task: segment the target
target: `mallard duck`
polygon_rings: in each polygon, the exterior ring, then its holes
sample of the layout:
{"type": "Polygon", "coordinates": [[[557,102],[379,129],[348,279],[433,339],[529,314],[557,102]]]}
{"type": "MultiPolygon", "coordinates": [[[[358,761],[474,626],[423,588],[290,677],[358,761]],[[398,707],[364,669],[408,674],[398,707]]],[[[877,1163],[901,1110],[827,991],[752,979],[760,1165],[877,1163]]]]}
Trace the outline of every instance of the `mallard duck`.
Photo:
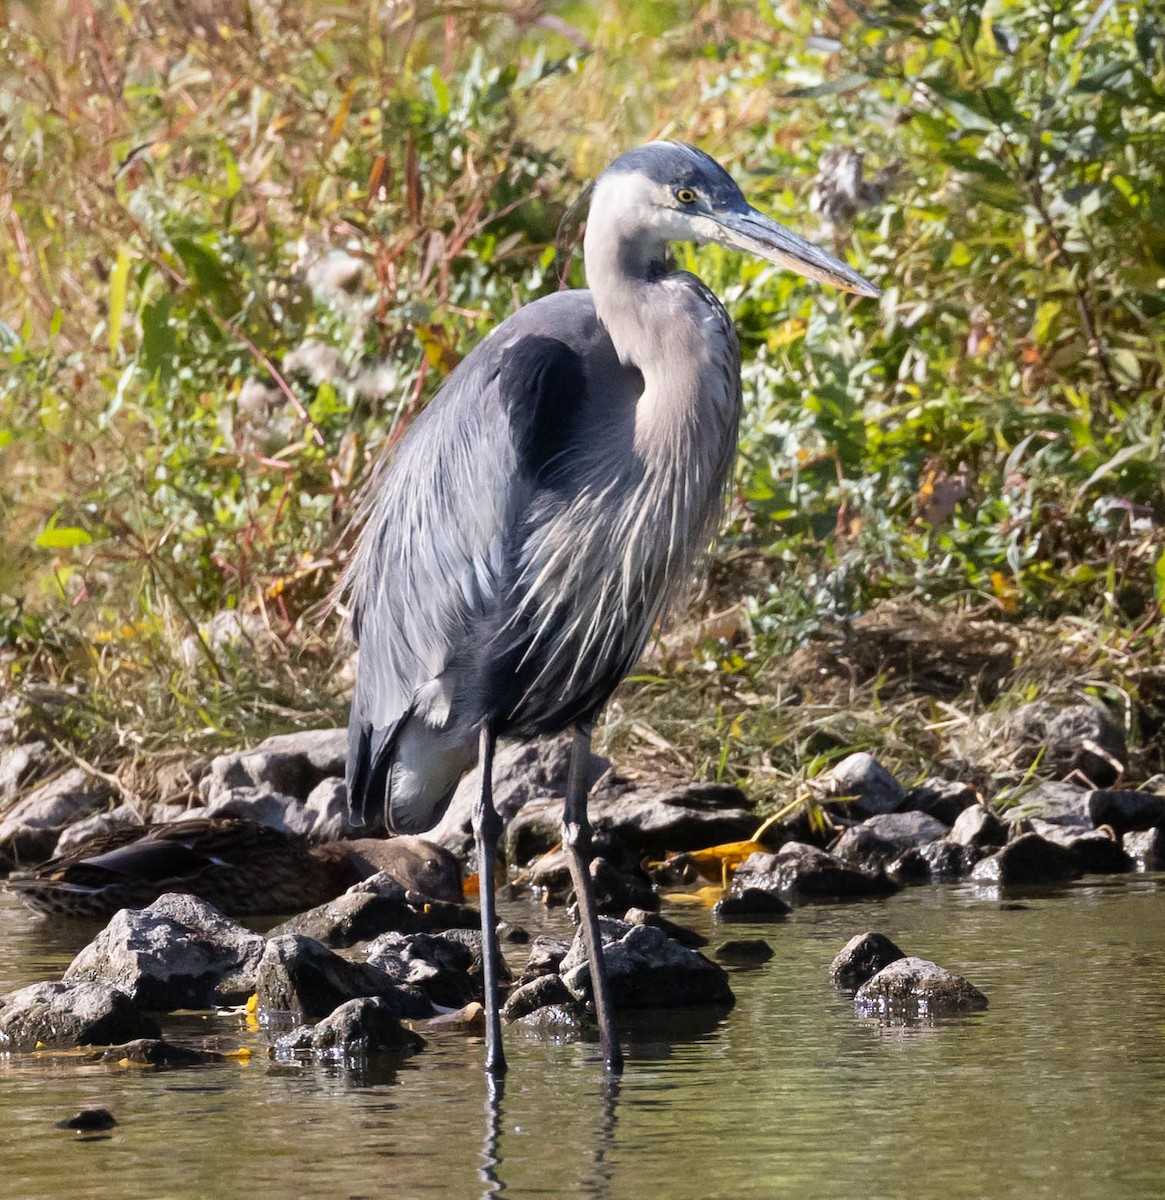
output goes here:
{"type": "Polygon", "coordinates": [[[386,869],[404,885],[435,899],[459,902],[463,899],[459,864],[447,850],[418,838],[357,839],[312,845],[304,837],[236,818],[200,818],[119,830],[98,837],[35,868],[11,874],[6,886],[27,906],[42,914],[105,919],[121,908],[146,906],[166,891],[198,895],[231,917],[291,913],[328,902],[358,881],[386,869]]]}

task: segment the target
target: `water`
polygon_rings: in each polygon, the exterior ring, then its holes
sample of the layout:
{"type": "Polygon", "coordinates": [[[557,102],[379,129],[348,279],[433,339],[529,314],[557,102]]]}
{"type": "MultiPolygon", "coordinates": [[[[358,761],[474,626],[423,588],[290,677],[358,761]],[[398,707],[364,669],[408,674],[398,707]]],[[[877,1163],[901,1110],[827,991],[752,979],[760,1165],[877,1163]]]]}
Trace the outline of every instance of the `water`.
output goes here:
{"type": "MultiPolygon", "coordinates": [[[[606,1083],[594,1045],[558,1044],[506,1030],[511,1069],[502,1098],[491,1105],[480,1068],[482,1045],[455,1034],[442,1035],[417,1057],[358,1071],[331,1066],[287,1067],[267,1060],[264,1035],[231,1018],[192,1015],[163,1022],[171,1036],[255,1052],[249,1062],[161,1072],[90,1065],[64,1054],[0,1058],[0,1197],[27,1200],[83,1196],[90,1200],[478,1197],[738,1198],[763,1197],[1053,1197],[1057,1200],[1161,1196],[1165,1188],[1165,890],[1155,877],[1137,876],[1020,897],[1021,908],[970,887],[909,889],[883,902],[799,909],[784,924],[756,927],[673,913],[721,937],[764,935],[777,951],[772,962],[731,975],[738,1006],[724,1018],[701,1013],[675,1023],[651,1013],[626,1029],[629,1063],[621,1083],[606,1083]],[[828,963],[850,936],[869,927],[887,933],[906,949],[962,973],[990,997],[987,1013],[932,1025],[893,1029],[859,1018],[828,984],[828,963]],[[53,1128],[57,1120],[94,1105],[110,1108],[120,1124],[91,1141],[53,1128]]],[[[0,990],[56,976],[92,930],[43,922],[4,897],[0,899],[0,990]]],[[[535,926],[549,919],[533,905],[503,914],[535,926]]]]}

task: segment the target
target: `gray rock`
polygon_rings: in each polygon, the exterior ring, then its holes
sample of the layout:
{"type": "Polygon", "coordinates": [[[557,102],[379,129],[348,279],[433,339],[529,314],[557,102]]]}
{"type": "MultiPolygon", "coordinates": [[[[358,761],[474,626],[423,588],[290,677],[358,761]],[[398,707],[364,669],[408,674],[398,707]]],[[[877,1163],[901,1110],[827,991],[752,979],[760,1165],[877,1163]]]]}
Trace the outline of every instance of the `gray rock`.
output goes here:
{"type": "Polygon", "coordinates": [[[887,865],[886,872],[889,877],[900,884],[921,883],[936,880],[949,880],[965,878],[969,874],[974,865],[987,851],[981,850],[944,839],[906,850],[896,859],[887,865]]]}
{"type": "Polygon", "coordinates": [[[1069,881],[1081,873],[1080,861],[1072,851],[1038,836],[1034,833],[1027,833],[1010,842],[1006,846],[977,863],[971,873],[971,879],[976,882],[1009,886],[1034,885],[1069,881]]]}
{"type": "Polygon", "coordinates": [[[1130,830],[1143,830],[1165,825],[1165,795],[1147,791],[1099,789],[1089,792],[1087,799],[1088,813],[1094,826],[1109,825],[1120,835],[1130,830]]]}
{"type": "Polygon", "coordinates": [[[109,784],[76,766],[38,787],[11,806],[0,823],[0,861],[7,861],[8,865],[41,862],[52,856],[60,833],[66,826],[107,806],[112,790],[109,784]]]}
{"type": "Polygon", "coordinates": [[[718,900],[713,907],[713,915],[724,920],[778,920],[783,918],[791,911],[790,906],[773,891],[755,887],[744,887],[718,900]]]}
{"type": "Polygon", "coordinates": [[[1080,831],[1076,828],[1053,824],[1034,817],[1030,822],[1032,832],[1075,853],[1083,873],[1121,873],[1133,870],[1135,865],[1132,859],[1115,839],[1101,830],[1080,831]]]}
{"type": "Polygon", "coordinates": [[[437,935],[389,933],[380,936],[367,947],[366,961],[383,971],[398,984],[412,986],[423,992],[433,1004],[445,1008],[461,1008],[474,999],[484,999],[479,978],[471,978],[474,962],[473,953],[463,943],[437,935]]]}
{"type": "Polygon", "coordinates": [[[724,942],[715,948],[714,955],[717,960],[735,965],[749,965],[767,962],[773,958],[774,952],[770,944],[762,939],[733,939],[724,942]]]}
{"type": "Polygon", "coordinates": [[[758,852],[751,855],[738,869],[732,882],[732,895],[742,895],[750,888],[777,893],[784,898],[804,901],[833,900],[885,896],[897,890],[896,885],[882,875],[872,875],[850,868],[833,856],[815,847],[791,841],[774,854],[758,852]]]}
{"type": "Polygon", "coordinates": [[[138,1038],[122,1044],[109,1046],[93,1053],[91,1061],[123,1065],[127,1063],[158,1068],[175,1068],[195,1066],[228,1061],[229,1056],[218,1052],[174,1045],[160,1038],[138,1038]]]}
{"type": "Polygon", "coordinates": [[[31,741],[3,747],[0,751],[0,809],[16,798],[32,776],[42,773],[48,768],[50,757],[46,743],[42,741],[31,741]]]}
{"type": "Polygon", "coordinates": [[[432,1006],[420,992],[398,986],[385,972],[370,964],[349,962],[309,937],[287,934],[268,939],[257,971],[256,988],[260,1007],[270,1010],[292,1012],[301,1017],[325,1017],[348,1000],[365,996],[381,996],[396,1017],[424,1017],[432,1015],[432,1006]]]}
{"type": "Polygon", "coordinates": [[[76,956],[64,974],[64,982],[100,981],[120,989],[146,1011],[169,1011],[180,1008],[208,1008],[218,1004],[241,1003],[254,989],[256,971],[264,949],[264,938],[223,916],[217,909],[194,895],[167,893],[144,909],[120,909],[96,938],[76,956]]]}
{"type": "Polygon", "coordinates": [[[369,1054],[387,1052],[412,1054],[424,1048],[425,1042],[419,1035],[403,1026],[391,1003],[379,997],[365,996],[344,1002],[314,1026],[302,1026],[278,1038],[274,1047],[275,1057],[288,1058],[298,1054],[309,1053],[318,1058],[333,1060],[364,1057],[369,1054]]]}
{"type": "Polygon", "coordinates": [[[205,810],[205,815],[215,817],[238,817],[288,833],[305,836],[313,831],[316,814],[308,812],[303,803],[292,796],[276,792],[265,787],[238,787],[221,790],[215,793],[205,810]]]}
{"type": "Polygon", "coordinates": [[[309,794],[304,805],[306,811],[312,818],[310,835],[314,841],[329,841],[352,837],[358,834],[362,828],[352,824],[348,813],[346,784],[343,778],[330,777],[321,781],[309,794]]]}
{"type": "Polygon", "coordinates": [[[567,987],[560,975],[547,973],[535,976],[521,983],[511,991],[502,1007],[502,1017],[508,1024],[523,1019],[540,1009],[550,1007],[570,1011],[579,1009],[580,1003],[567,987]]]}
{"type": "Polygon", "coordinates": [[[212,805],[224,793],[232,790],[253,788],[285,795],[303,802],[324,778],[344,775],[347,750],[347,731],[343,729],[328,729],[284,734],[268,738],[253,749],[219,756],[212,760],[209,769],[199,782],[200,793],[206,805],[212,805]]]}
{"type": "Polygon", "coordinates": [[[1122,843],[1124,850],[1133,860],[1138,871],[1153,872],[1165,869],[1165,831],[1157,827],[1146,830],[1129,832],[1123,835],[1122,843]]]}
{"type": "Polygon", "coordinates": [[[61,833],[57,841],[54,852],[56,856],[64,855],[84,843],[92,839],[121,829],[141,826],[143,823],[138,812],[128,804],[123,804],[107,812],[94,814],[66,827],[61,833]]]}
{"type": "Polygon", "coordinates": [[[632,925],[647,925],[660,929],[670,938],[689,948],[699,948],[708,944],[708,938],[691,928],[665,918],[655,911],[632,907],[623,916],[624,921],[632,925]]]}
{"type": "Polygon", "coordinates": [[[528,959],[519,979],[519,985],[523,985],[543,975],[558,975],[562,962],[570,948],[572,942],[556,938],[541,935],[536,937],[531,945],[528,959]]]}
{"type": "Polygon", "coordinates": [[[991,809],[984,805],[973,805],[961,811],[946,839],[955,845],[981,850],[1004,845],[1008,839],[1008,828],[991,809]]]}
{"type": "MultiPolygon", "coordinates": [[[[533,800],[554,798],[558,805],[556,833],[538,852],[548,849],[560,839],[561,807],[568,777],[571,735],[558,735],[526,742],[503,743],[495,756],[493,774],[493,798],[495,807],[507,826],[511,826],[517,813],[533,800]]],[[[476,767],[462,779],[444,817],[427,836],[436,843],[444,846],[464,860],[473,850],[472,816],[480,791],[480,772],[476,767]]],[[[592,786],[607,768],[606,760],[593,756],[589,777],[592,786]]],[[[533,852],[520,859],[513,856],[508,834],[505,845],[508,861],[525,863],[537,855],[533,852]]]]}
{"type": "MultiPolygon", "coordinates": [[[[700,1005],[732,1005],[734,999],[724,971],[697,951],[680,945],[667,937],[661,930],[646,926],[635,926],[608,918],[601,918],[603,952],[612,1003],[617,1008],[646,1008],[700,1005]]],[[[590,973],[581,931],[561,965],[561,977],[571,995],[579,1002],[590,997],[590,973]]]]}
{"type": "Polygon", "coordinates": [[[1098,786],[1108,786],[1115,782],[1127,764],[1127,750],[1123,728],[1105,710],[1091,704],[1080,704],[1059,708],[1045,701],[1037,701],[1019,708],[1007,718],[1000,732],[1001,745],[1015,767],[1025,768],[1034,764],[1038,756],[1041,768],[1049,771],[1060,781],[1077,773],[1098,786]]]}
{"type": "Polygon", "coordinates": [[[129,996],[106,982],[45,982],[32,985],[5,996],[0,1007],[0,1050],[9,1052],[30,1051],[41,1045],[49,1047],[122,1043],[141,1037],[156,1038],[161,1035],[158,1026],[141,1012],[129,996]]]}
{"type": "Polygon", "coordinates": [[[837,989],[856,990],[892,962],[906,958],[905,954],[891,939],[877,932],[870,931],[851,938],[831,963],[830,980],[837,989]]]}
{"type": "Polygon", "coordinates": [[[859,1015],[879,1017],[886,1020],[913,1020],[928,1017],[958,1014],[985,1009],[988,1005],[987,998],[966,980],[927,960],[915,957],[902,957],[888,964],[860,987],[855,997],[855,1008],[859,1015]]]}
{"type": "Polygon", "coordinates": [[[841,861],[864,870],[876,870],[911,847],[916,847],[941,838],[947,833],[947,827],[936,819],[918,811],[889,813],[869,818],[860,824],[845,830],[832,848],[832,853],[841,861]]]}
{"type": "Polygon", "coordinates": [[[869,753],[859,752],[848,756],[817,778],[816,783],[830,796],[853,796],[853,809],[865,817],[894,812],[901,808],[906,798],[905,790],[896,778],[869,753]]]}
{"type": "Polygon", "coordinates": [[[969,784],[940,778],[934,778],[907,790],[901,811],[918,811],[934,817],[948,827],[954,824],[960,813],[969,806],[978,803],[979,797],[975,788],[969,784]]]}

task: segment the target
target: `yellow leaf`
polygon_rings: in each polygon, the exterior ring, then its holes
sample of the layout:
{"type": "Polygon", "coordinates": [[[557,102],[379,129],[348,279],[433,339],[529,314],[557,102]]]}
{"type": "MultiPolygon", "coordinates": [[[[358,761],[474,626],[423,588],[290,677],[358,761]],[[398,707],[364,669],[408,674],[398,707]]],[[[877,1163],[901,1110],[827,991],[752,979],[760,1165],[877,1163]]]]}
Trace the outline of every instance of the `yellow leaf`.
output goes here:
{"type": "Polygon", "coordinates": [[[247,1013],[252,1014],[258,1011],[259,1003],[258,996],[257,993],[249,996],[245,1005],[245,1010],[247,1013]]]}
{"type": "Polygon", "coordinates": [[[990,580],[993,591],[1005,612],[1012,614],[1017,613],[1019,606],[1018,592],[1014,584],[1010,581],[999,571],[993,571],[990,575],[990,580]]]}
{"type": "Polygon", "coordinates": [[[661,894],[661,899],[677,906],[712,908],[725,894],[725,889],[720,886],[705,886],[693,892],[677,892],[661,894]]]}
{"type": "Polygon", "coordinates": [[[746,840],[722,844],[689,853],[683,856],[684,861],[690,863],[702,877],[712,880],[721,880],[724,871],[735,871],[745,859],[754,853],[765,852],[767,847],[755,840],[746,840]]]}
{"type": "Polygon", "coordinates": [[[130,261],[128,252],[123,249],[119,251],[116,263],[110,277],[110,291],[108,329],[108,344],[111,355],[116,355],[120,344],[121,331],[126,307],[127,290],[130,261]]]}
{"type": "Polygon", "coordinates": [[[246,1047],[240,1047],[235,1049],[222,1052],[223,1057],[226,1058],[244,1062],[249,1060],[252,1056],[252,1051],[246,1047]]]}

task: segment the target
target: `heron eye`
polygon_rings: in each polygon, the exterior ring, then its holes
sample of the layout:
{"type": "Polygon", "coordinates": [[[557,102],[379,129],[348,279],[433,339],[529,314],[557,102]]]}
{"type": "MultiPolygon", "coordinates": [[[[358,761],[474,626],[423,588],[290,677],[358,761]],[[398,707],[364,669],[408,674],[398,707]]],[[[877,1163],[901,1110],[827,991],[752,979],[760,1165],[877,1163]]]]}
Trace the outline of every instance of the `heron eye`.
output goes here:
{"type": "Polygon", "coordinates": [[[686,205],[694,203],[697,199],[696,194],[692,189],[683,187],[677,189],[675,193],[677,200],[686,205]]]}

